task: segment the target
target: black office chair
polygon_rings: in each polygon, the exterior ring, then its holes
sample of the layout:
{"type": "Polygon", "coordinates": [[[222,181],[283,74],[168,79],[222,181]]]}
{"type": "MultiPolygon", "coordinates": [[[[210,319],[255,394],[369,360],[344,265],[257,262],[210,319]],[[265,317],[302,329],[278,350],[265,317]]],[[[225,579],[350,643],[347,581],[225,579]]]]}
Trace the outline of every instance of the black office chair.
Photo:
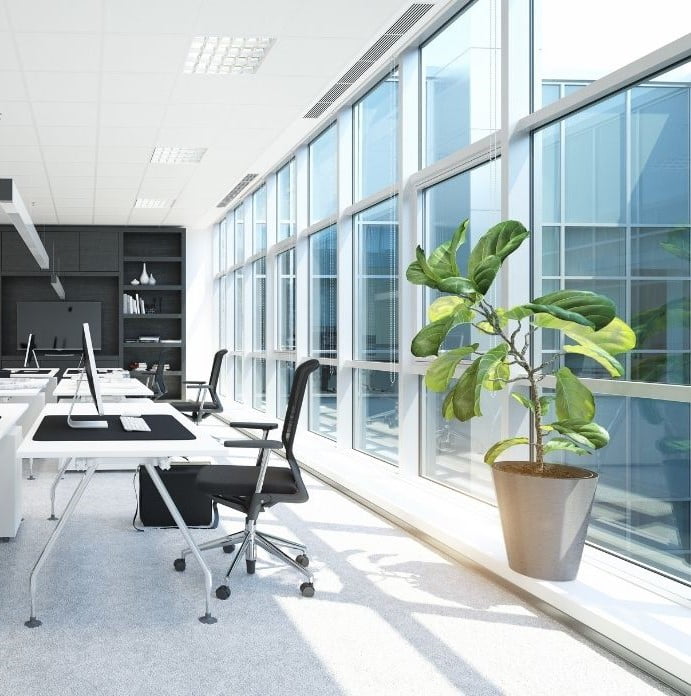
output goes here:
{"type": "Polygon", "coordinates": [[[219,413],[223,411],[223,407],[217,393],[217,389],[223,358],[228,352],[225,348],[216,352],[213,362],[210,377],[207,383],[196,381],[183,381],[183,389],[190,387],[197,389],[197,400],[171,401],[170,404],[179,411],[190,418],[197,424],[212,413],[219,413]],[[210,400],[207,401],[207,393],[210,400]]]}
{"type": "MultiPolygon", "coordinates": [[[[310,359],[297,366],[291,387],[281,440],[268,440],[268,433],[277,427],[277,423],[231,422],[234,427],[263,430],[264,439],[236,439],[225,441],[224,446],[231,448],[256,448],[260,450],[256,465],[212,465],[202,467],[196,479],[196,487],[205,493],[216,503],[238,510],[246,515],[245,530],[199,545],[200,551],[222,547],[226,553],[232,553],[239,542],[239,548],[225,576],[225,582],[216,589],[216,597],[224,600],[230,596],[229,577],[244,551],[248,575],[255,572],[257,545],[300,572],[308,579],[299,586],[303,596],[310,597],[314,595],[313,575],[307,570],[309,563],[306,546],[299,543],[257,531],[256,524],[260,512],[278,503],[304,503],[309,497],[293,452],[294,439],[309,375],[319,367],[318,359],[310,359]],[[288,466],[268,466],[270,451],[284,448],[288,466]],[[295,560],[279,547],[299,552],[295,560]]],[[[192,552],[189,548],[183,550],[181,557],[175,560],[174,567],[178,572],[186,569],[186,556],[192,552]]]]}
{"type": "Polygon", "coordinates": [[[153,381],[152,386],[154,393],[153,400],[157,401],[163,398],[168,392],[164,377],[165,357],[165,351],[161,351],[158,358],[157,368],[153,376],[153,381]]]}

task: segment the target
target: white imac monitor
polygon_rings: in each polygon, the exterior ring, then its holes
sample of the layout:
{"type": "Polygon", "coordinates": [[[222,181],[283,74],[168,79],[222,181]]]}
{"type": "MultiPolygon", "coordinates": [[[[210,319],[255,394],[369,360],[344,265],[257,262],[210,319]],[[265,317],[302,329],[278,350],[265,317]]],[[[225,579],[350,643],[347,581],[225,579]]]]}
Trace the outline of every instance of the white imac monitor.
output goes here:
{"type": "Polygon", "coordinates": [[[41,367],[38,362],[35,350],[36,348],[36,341],[33,333],[29,333],[28,336],[27,345],[24,360],[24,367],[28,368],[30,364],[32,357],[34,361],[37,368],[41,367]]]}
{"type": "Polygon", "coordinates": [[[89,326],[88,322],[82,325],[82,347],[83,349],[82,360],[84,368],[75,389],[75,393],[68,417],[67,421],[69,426],[73,428],[107,428],[108,424],[105,415],[100,389],[99,379],[94,356],[89,326]],[[100,419],[92,419],[86,420],[80,419],[76,420],[72,418],[72,410],[79,397],[80,389],[84,374],[86,375],[92,399],[100,419]]]}

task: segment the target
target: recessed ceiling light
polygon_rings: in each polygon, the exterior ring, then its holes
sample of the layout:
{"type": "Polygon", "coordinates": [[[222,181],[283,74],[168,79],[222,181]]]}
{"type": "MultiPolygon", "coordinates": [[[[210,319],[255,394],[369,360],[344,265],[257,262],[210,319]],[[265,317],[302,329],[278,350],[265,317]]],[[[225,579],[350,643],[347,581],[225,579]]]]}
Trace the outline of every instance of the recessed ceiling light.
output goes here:
{"type": "Polygon", "coordinates": [[[135,204],[134,208],[149,209],[157,209],[170,208],[174,201],[167,199],[159,199],[137,198],[135,204]]]}
{"type": "Polygon", "coordinates": [[[184,66],[183,73],[188,74],[252,74],[256,71],[268,52],[275,39],[267,36],[242,37],[194,36],[184,66]]]}
{"type": "Polygon", "coordinates": [[[174,164],[183,163],[195,163],[200,162],[207,150],[206,148],[194,148],[176,147],[158,146],[154,148],[150,161],[152,163],[174,164]]]}

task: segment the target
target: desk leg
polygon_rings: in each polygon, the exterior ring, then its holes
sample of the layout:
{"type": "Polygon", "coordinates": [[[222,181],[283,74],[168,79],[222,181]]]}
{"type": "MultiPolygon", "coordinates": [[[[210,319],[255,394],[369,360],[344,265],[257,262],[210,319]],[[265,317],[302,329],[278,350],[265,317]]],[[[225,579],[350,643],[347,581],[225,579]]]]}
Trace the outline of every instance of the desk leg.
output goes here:
{"type": "Polygon", "coordinates": [[[55,515],[55,503],[56,489],[67,468],[72,461],[72,458],[66,458],[59,461],[59,466],[57,475],[52,483],[50,492],[51,506],[51,514],[49,518],[50,521],[54,521],[58,519],[55,515]]]}
{"type": "Polygon", "coordinates": [[[97,467],[97,463],[93,462],[88,467],[81,481],[71,497],[62,516],[58,522],[32,570],[30,578],[30,592],[31,602],[30,619],[25,622],[25,626],[32,628],[40,626],[41,622],[36,617],[36,579],[39,572],[64,526],[71,516],[73,511],[87,486],[97,467]]]}
{"type": "Polygon", "coordinates": [[[211,624],[216,623],[217,619],[211,616],[210,609],[210,605],[212,581],[212,575],[200,552],[192,538],[188,528],[164,484],[161,480],[156,465],[147,461],[144,465],[152,480],[178,527],[185,540],[201,567],[204,574],[206,596],[205,616],[199,617],[199,621],[206,624],[211,624]]]}
{"type": "Polygon", "coordinates": [[[35,480],[36,477],[34,476],[33,471],[33,458],[29,458],[29,473],[27,479],[30,480],[35,480]]]}

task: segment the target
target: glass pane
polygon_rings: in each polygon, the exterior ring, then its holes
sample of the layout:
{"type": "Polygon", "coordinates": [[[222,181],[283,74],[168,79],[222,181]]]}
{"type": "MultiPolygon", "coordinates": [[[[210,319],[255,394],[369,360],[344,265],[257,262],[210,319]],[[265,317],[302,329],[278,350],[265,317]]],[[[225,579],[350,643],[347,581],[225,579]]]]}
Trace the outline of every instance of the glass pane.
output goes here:
{"type": "Polygon", "coordinates": [[[291,361],[277,361],[277,385],[276,416],[280,419],[284,419],[288,403],[288,400],[295,370],[295,363],[291,361]]]}
{"type": "Polygon", "coordinates": [[[322,365],[310,381],[309,404],[309,430],[335,441],[337,432],[337,370],[335,366],[322,365]]]}
{"type": "Polygon", "coordinates": [[[242,403],[244,402],[243,387],[243,358],[240,356],[233,356],[234,376],[234,397],[235,401],[242,403]]]}
{"type": "Polygon", "coordinates": [[[223,272],[226,268],[226,248],[227,238],[226,227],[227,229],[226,219],[224,218],[219,225],[219,272],[223,272]]]}
{"type": "Polygon", "coordinates": [[[288,164],[278,171],[277,178],[277,242],[294,235],[296,231],[296,186],[295,161],[293,158],[288,164]]]}
{"type": "Polygon", "coordinates": [[[634,227],[631,231],[631,249],[632,259],[631,274],[638,276],[674,276],[689,277],[691,273],[690,265],[691,255],[690,232],[689,228],[660,228],[656,227],[638,228],[634,227]]]}
{"type": "Polygon", "coordinates": [[[354,374],[354,407],[355,412],[354,423],[354,447],[371,455],[392,463],[397,463],[398,459],[398,374],[381,371],[355,369],[354,374]]]}
{"type": "Polygon", "coordinates": [[[355,153],[355,181],[354,196],[357,201],[394,184],[397,176],[398,74],[395,70],[391,75],[381,82],[354,106],[354,125],[356,142],[355,153]]]}
{"type": "Polygon", "coordinates": [[[421,48],[421,66],[423,81],[425,147],[424,164],[428,165],[488,135],[499,127],[499,105],[500,65],[498,4],[485,0],[477,0],[421,48]]]}
{"type": "Polygon", "coordinates": [[[244,246],[244,205],[242,204],[236,208],[234,212],[235,238],[235,263],[241,263],[245,257],[244,246]]]}
{"type": "Polygon", "coordinates": [[[541,133],[541,147],[538,151],[543,172],[542,185],[542,212],[544,224],[561,220],[561,127],[557,124],[546,128],[541,133]]]}
{"type": "Polygon", "coordinates": [[[278,284],[278,324],[277,351],[290,351],[295,350],[295,321],[296,315],[295,292],[295,249],[291,249],[277,256],[278,284]]]}
{"type": "Polygon", "coordinates": [[[226,269],[234,264],[234,222],[232,212],[226,216],[225,239],[226,257],[225,259],[226,269]]]}
{"type": "Polygon", "coordinates": [[[571,276],[625,276],[626,258],[625,230],[621,228],[599,227],[566,227],[564,240],[565,248],[565,274],[571,276]]]}
{"type": "Polygon", "coordinates": [[[222,343],[221,347],[231,350],[235,349],[234,342],[234,329],[233,318],[235,305],[234,300],[234,291],[233,274],[229,274],[225,276],[225,290],[226,296],[225,307],[224,330],[222,338],[222,343]]]}
{"type": "Polygon", "coordinates": [[[266,362],[264,358],[258,359],[256,358],[252,360],[253,374],[252,407],[261,411],[266,411],[266,362]]]}
{"type": "Polygon", "coordinates": [[[253,298],[254,302],[253,343],[253,350],[257,350],[262,351],[266,349],[266,259],[260,258],[253,263],[253,298]]]}
{"type": "Polygon", "coordinates": [[[555,276],[560,275],[560,250],[561,246],[560,237],[560,229],[557,227],[544,226],[542,232],[542,272],[544,276],[555,276]]]}
{"type": "Polygon", "coordinates": [[[337,354],[337,239],[336,226],[332,226],[322,231],[314,234],[309,238],[310,254],[310,356],[335,358],[337,354]]]}
{"type": "MultiPolygon", "coordinates": [[[[686,0],[662,0],[656,3],[654,13],[648,0],[628,0],[625,4],[596,0],[535,0],[535,17],[534,56],[535,84],[557,80],[575,80],[582,85],[604,76],[686,34],[691,26],[691,4],[686,0]],[[626,32],[614,32],[611,28],[626,25],[626,32]],[[583,38],[587,36],[587,49],[583,38]]],[[[543,100],[537,99],[536,109],[552,101],[553,93],[543,93],[543,100]]]]}
{"type": "Polygon", "coordinates": [[[243,316],[244,304],[243,299],[244,295],[243,286],[243,271],[240,269],[233,274],[234,278],[235,292],[234,319],[234,350],[241,351],[244,349],[243,342],[244,333],[243,328],[244,317],[243,316]]]}
{"type": "Polygon", "coordinates": [[[337,133],[335,123],[309,145],[309,187],[310,197],[309,214],[310,224],[336,214],[337,210],[337,133]]]}
{"type": "Polygon", "coordinates": [[[253,253],[257,253],[266,249],[267,241],[266,235],[267,233],[267,202],[266,185],[264,185],[254,193],[252,197],[253,213],[253,253]]]}
{"type": "Polygon", "coordinates": [[[357,292],[356,313],[357,317],[355,359],[374,361],[395,362],[398,358],[398,276],[397,263],[398,243],[397,198],[383,202],[355,216],[354,223],[357,248],[356,269],[357,292]]]}

